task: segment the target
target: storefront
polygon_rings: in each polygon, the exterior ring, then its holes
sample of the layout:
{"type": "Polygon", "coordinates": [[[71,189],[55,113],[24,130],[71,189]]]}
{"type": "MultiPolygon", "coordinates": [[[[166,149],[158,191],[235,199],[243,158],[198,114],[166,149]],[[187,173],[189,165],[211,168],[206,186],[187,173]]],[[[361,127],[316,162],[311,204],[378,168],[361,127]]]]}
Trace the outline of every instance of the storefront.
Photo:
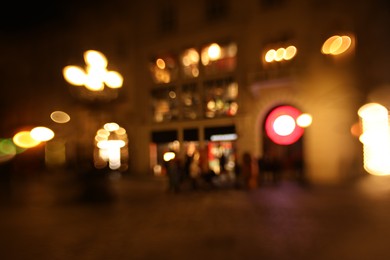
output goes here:
{"type": "Polygon", "coordinates": [[[153,174],[158,176],[166,174],[164,167],[164,154],[168,152],[174,152],[179,156],[183,166],[185,169],[185,163],[197,153],[202,159],[200,160],[202,171],[211,171],[218,175],[221,173],[234,173],[236,162],[236,147],[235,143],[237,138],[234,125],[210,127],[187,128],[176,130],[172,130],[152,131],[151,135],[150,152],[150,161],[153,174]]]}

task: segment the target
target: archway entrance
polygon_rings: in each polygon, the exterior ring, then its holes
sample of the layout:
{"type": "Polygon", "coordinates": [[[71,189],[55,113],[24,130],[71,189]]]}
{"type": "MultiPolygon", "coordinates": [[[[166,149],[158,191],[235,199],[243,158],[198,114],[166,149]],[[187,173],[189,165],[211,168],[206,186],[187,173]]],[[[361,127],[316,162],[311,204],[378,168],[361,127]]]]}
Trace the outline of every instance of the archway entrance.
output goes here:
{"type": "Polygon", "coordinates": [[[304,182],[304,158],[303,156],[304,128],[297,123],[299,117],[303,114],[300,110],[293,106],[287,105],[283,105],[275,107],[269,111],[262,124],[263,131],[263,148],[262,146],[263,154],[259,161],[260,182],[263,184],[271,183],[276,184],[282,181],[292,181],[302,183],[304,182]]]}

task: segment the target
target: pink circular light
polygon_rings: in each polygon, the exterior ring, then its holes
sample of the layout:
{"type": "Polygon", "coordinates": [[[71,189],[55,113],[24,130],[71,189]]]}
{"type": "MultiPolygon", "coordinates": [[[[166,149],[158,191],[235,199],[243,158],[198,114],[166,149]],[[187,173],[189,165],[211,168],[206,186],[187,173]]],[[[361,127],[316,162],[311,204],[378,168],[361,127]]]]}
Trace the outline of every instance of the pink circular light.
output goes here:
{"type": "Polygon", "coordinates": [[[270,112],[266,120],[265,125],[266,134],[271,140],[277,144],[284,145],[289,145],[294,143],[299,140],[302,135],[303,135],[304,129],[296,124],[296,120],[302,113],[297,108],[290,106],[279,106],[270,112]],[[275,129],[276,127],[280,127],[280,122],[283,118],[287,118],[290,117],[294,119],[294,123],[292,126],[290,121],[288,125],[284,126],[287,128],[291,128],[287,133],[289,134],[279,134],[281,133],[280,129],[275,129]]]}

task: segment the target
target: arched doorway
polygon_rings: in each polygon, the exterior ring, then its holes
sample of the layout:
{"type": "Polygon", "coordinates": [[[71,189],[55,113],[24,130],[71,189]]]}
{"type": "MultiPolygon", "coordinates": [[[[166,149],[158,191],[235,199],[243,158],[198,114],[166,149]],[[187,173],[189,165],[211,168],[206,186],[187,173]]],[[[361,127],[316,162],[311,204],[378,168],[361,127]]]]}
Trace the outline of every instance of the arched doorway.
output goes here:
{"type": "Polygon", "coordinates": [[[300,126],[297,122],[302,113],[298,108],[290,105],[281,105],[272,108],[265,117],[262,123],[262,141],[263,139],[262,152],[263,156],[259,160],[260,181],[263,184],[271,183],[276,184],[282,181],[291,181],[301,183],[305,182],[304,173],[304,158],[303,154],[304,128],[300,126]]]}

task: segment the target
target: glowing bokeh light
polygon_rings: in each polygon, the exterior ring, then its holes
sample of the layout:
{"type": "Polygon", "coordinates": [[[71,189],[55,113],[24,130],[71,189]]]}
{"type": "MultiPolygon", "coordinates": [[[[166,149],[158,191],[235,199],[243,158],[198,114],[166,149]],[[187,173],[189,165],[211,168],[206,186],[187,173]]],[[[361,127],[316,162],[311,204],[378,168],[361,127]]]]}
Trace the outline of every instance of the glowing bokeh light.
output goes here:
{"type": "Polygon", "coordinates": [[[300,115],[296,120],[297,125],[301,127],[305,128],[311,125],[312,124],[312,120],[313,120],[311,115],[306,113],[304,113],[300,115]]]}
{"type": "Polygon", "coordinates": [[[110,132],[116,131],[116,130],[120,129],[120,127],[117,123],[111,122],[112,123],[107,123],[104,125],[104,129],[110,132]]]}
{"type": "Polygon", "coordinates": [[[362,124],[362,134],[359,139],[363,144],[364,169],[369,173],[375,175],[390,175],[390,130],[389,113],[387,108],[377,103],[370,103],[361,107],[358,111],[358,115],[360,116],[362,124]]]}
{"type": "Polygon", "coordinates": [[[297,52],[297,48],[294,46],[290,46],[286,48],[286,51],[284,57],[285,60],[290,60],[295,56],[297,52]]]}
{"type": "Polygon", "coordinates": [[[93,67],[106,68],[108,63],[106,58],[105,55],[98,51],[94,50],[89,50],[84,53],[84,59],[87,65],[88,65],[91,67],[93,67]]]}
{"type": "Polygon", "coordinates": [[[87,75],[83,69],[77,66],[66,66],[63,70],[63,75],[67,82],[68,81],[71,85],[81,86],[85,84],[87,75]]]}
{"type": "Polygon", "coordinates": [[[165,62],[162,58],[158,58],[156,61],[156,65],[159,69],[163,69],[162,70],[166,68],[166,66],[165,62]]]}
{"type": "Polygon", "coordinates": [[[49,128],[40,126],[41,127],[36,127],[31,130],[30,133],[31,137],[36,140],[42,142],[51,140],[54,136],[55,135],[53,131],[50,129],[49,128]]]}
{"type": "Polygon", "coordinates": [[[349,49],[352,44],[352,39],[350,36],[342,35],[344,36],[335,35],[330,37],[324,42],[324,43],[321,50],[323,54],[332,55],[337,55],[341,54],[345,52],[349,49]]]}
{"type": "Polygon", "coordinates": [[[267,135],[271,140],[277,144],[284,145],[289,145],[298,141],[303,134],[304,133],[304,129],[295,123],[297,119],[301,114],[299,110],[294,107],[290,106],[279,106],[271,111],[267,117],[265,123],[265,130],[267,135]]]}
{"type": "Polygon", "coordinates": [[[211,44],[208,48],[208,53],[207,51],[208,57],[209,57],[211,61],[218,60],[221,56],[221,50],[220,46],[216,43],[211,44]]]}
{"type": "Polygon", "coordinates": [[[112,122],[104,124],[103,128],[102,128],[97,131],[95,138],[95,143],[94,164],[96,168],[102,168],[106,167],[108,161],[108,167],[112,170],[125,170],[128,166],[127,162],[128,154],[127,144],[128,142],[126,130],[120,126],[116,123],[112,122]]]}
{"type": "Polygon", "coordinates": [[[292,59],[296,55],[297,51],[297,49],[296,47],[291,45],[286,48],[279,48],[276,50],[272,49],[268,50],[264,56],[264,60],[269,63],[274,62],[274,61],[279,62],[283,60],[287,61],[292,59]]]}
{"type": "Polygon", "coordinates": [[[55,111],[51,113],[50,117],[54,122],[64,124],[62,123],[66,123],[70,121],[70,116],[66,113],[62,111],[55,111]]]}
{"type": "Polygon", "coordinates": [[[105,75],[104,81],[108,87],[113,88],[118,88],[122,87],[123,83],[123,77],[118,72],[114,71],[108,71],[105,75]]]}
{"type": "Polygon", "coordinates": [[[287,136],[291,134],[294,130],[296,126],[295,123],[295,121],[291,116],[287,115],[281,115],[274,120],[273,126],[274,130],[278,135],[283,136],[287,136]]]}
{"type": "Polygon", "coordinates": [[[93,50],[89,50],[84,53],[84,59],[87,65],[85,70],[77,66],[67,66],[63,69],[63,73],[65,80],[69,83],[73,85],[80,86],[84,85],[88,90],[93,91],[103,91],[106,84],[110,88],[116,89],[122,87],[123,83],[123,78],[121,74],[115,71],[107,71],[106,67],[108,62],[106,58],[101,52],[93,50]]]}
{"type": "Polygon", "coordinates": [[[21,131],[17,133],[16,133],[13,138],[13,142],[18,146],[22,148],[26,148],[26,149],[34,147],[40,144],[41,142],[35,139],[31,136],[30,131],[21,131]]]}
{"type": "Polygon", "coordinates": [[[167,152],[163,154],[163,159],[166,163],[167,162],[174,159],[175,157],[175,153],[173,152],[167,152]]]}
{"type": "Polygon", "coordinates": [[[267,62],[271,62],[275,59],[276,53],[277,52],[273,49],[269,50],[268,50],[265,56],[265,61],[267,62]]]}
{"type": "Polygon", "coordinates": [[[275,61],[279,61],[283,60],[284,56],[285,56],[286,50],[283,48],[279,48],[276,52],[275,58],[274,59],[275,61]]]}
{"type": "Polygon", "coordinates": [[[0,142],[0,163],[2,163],[11,160],[17,153],[17,148],[16,148],[14,143],[9,139],[1,139],[0,142]]]}

